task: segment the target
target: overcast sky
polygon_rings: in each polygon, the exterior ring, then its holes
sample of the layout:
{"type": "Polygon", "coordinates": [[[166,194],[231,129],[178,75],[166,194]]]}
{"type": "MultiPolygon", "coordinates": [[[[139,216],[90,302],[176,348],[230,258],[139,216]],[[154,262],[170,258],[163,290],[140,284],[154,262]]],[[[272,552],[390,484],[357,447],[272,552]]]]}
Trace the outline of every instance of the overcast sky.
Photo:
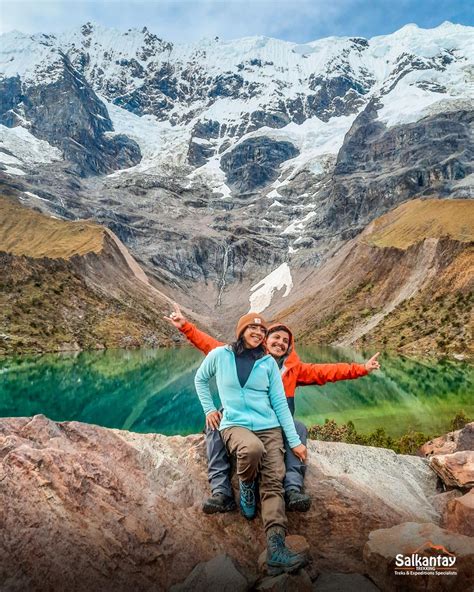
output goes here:
{"type": "Polygon", "coordinates": [[[144,26],[164,39],[177,42],[194,41],[199,38],[219,36],[224,39],[232,39],[245,36],[263,35],[301,43],[332,35],[369,37],[390,33],[410,22],[424,28],[432,28],[446,20],[467,25],[474,25],[474,0],[193,0],[128,0],[0,0],[0,32],[17,30],[28,33],[37,32],[56,32],[80,25],[91,20],[105,26],[123,30],[144,26]]]}

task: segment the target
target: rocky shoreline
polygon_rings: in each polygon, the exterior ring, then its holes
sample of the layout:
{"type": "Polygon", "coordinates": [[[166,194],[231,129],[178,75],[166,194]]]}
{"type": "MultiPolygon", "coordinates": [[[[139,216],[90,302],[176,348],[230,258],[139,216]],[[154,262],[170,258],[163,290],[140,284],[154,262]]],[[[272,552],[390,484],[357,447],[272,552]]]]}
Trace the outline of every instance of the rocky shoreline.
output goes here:
{"type": "Polygon", "coordinates": [[[426,444],[422,452],[430,458],[400,455],[389,450],[341,443],[309,441],[310,456],[306,486],[314,501],[308,514],[289,514],[289,534],[289,543],[307,545],[311,565],[299,574],[268,578],[259,567],[257,559],[266,546],[260,520],[248,523],[237,513],[206,517],[199,508],[208,491],[203,435],[165,437],[157,434],[139,434],[75,422],[56,423],[40,415],[29,418],[5,418],[0,420],[0,576],[3,591],[84,590],[271,590],[462,590],[474,584],[473,494],[474,424],[426,444]],[[398,577],[393,574],[394,556],[425,540],[456,552],[458,577],[398,577]],[[387,551],[387,540],[393,543],[387,551]]]}

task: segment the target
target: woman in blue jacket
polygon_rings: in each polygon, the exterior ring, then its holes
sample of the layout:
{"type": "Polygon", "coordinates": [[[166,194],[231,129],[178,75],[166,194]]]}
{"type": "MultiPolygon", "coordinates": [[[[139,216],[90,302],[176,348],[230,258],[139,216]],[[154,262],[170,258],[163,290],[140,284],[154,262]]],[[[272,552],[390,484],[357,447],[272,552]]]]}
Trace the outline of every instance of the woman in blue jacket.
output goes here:
{"type": "Polygon", "coordinates": [[[198,370],[195,379],[195,386],[209,427],[218,428],[230,454],[236,453],[240,493],[240,509],[245,518],[252,519],[256,516],[255,484],[258,473],[260,492],[262,517],[267,538],[267,562],[269,574],[295,571],[306,562],[305,556],[291,551],[284,545],[287,523],[282,482],[285,475],[283,430],[294,454],[304,462],[307,452],[298,435],[287,403],[278,366],[273,358],[264,352],[263,343],[266,332],[266,323],[262,317],[251,312],[239,319],[236,330],[237,341],[230,345],[219,347],[210,352],[198,370]],[[215,375],[219,394],[224,409],[222,414],[215,408],[210,391],[209,380],[215,375]]]}

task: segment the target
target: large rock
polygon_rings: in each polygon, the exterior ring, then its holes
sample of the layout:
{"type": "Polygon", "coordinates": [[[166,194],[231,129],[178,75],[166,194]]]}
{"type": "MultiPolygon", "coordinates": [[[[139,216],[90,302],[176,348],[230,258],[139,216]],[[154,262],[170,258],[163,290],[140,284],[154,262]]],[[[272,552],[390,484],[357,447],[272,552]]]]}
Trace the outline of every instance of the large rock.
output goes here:
{"type": "Polygon", "coordinates": [[[430,459],[430,466],[440,477],[444,483],[448,486],[463,488],[472,488],[474,485],[474,450],[469,451],[462,451],[451,454],[432,456],[430,459]]]}
{"type": "Polygon", "coordinates": [[[320,574],[313,587],[313,592],[378,592],[379,588],[366,577],[360,574],[328,573],[320,574]]]}
{"type": "Polygon", "coordinates": [[[312,592],[312,581],[308,574],[305,570],[301,570],[295,574],[284,574],[274,577],[267,577],[260,581],[256,589],[260,592],[292,592],[296,591],[301,592],[312,592]]]}
{"type": "Polygon", "coordinates": [[[474,537],[474,491],[472,488],[468,493],[461,497],[457,497],[449,501],[443,514],[442,523],[444,528],[472,537],[474,537]]]}
{"type": "Polygon", "coordinates": [[[384,592],[395,592],[416,591],[431,592],[471,590],[471,586],[474,585],[474,538],[450,532],[430,523],[421,524],[413,522],[408,522],[388,529],[381,529],[370,533],[369,539],[364,548],[364,557],[369,575],[384,592]],[[410,556],[415,553],[423,557],[427,557],[439,555],[450,557],[455,556],[456,560],[453,569],[457,570],[457,575],[440,572],[440,575],[397,575],[395,571],[408,573],[408,570],[396,566],[396,556],[400,554],[404,556],[410,556]]]}
{"type": "MultiPolygon", "coordinates": [[[[73,422],[56,423],[43,417],[0,419],[0,579],[3,591],[68,589],[72,591],[113,590],[161,591],[185,581],[196,565],[212,560],[217,555],[226,554],[239,564],[239,571],[257,573],[257,558],[266,545],[260,519],[250,524],[236,513],[208,517],[201,512],[201,503],[208,494],[205,453],[203,436],[170,437],[154,434],[137,434],[73,422]]],[[[305,515],[289,514],[289,532],[303,535],[309,542],[313,570],[363,572],[362,549],[371,531],[409,520],[427,521],[438,520],[429,498],[436,491],[436,477],[429,468],[425,459],[397,455],[388,450],[337,443],[311,442],[306,487],[313,499],[312,509],[305,515]]]]}
{"type": "Polygon", "coordinates": [[[420,454],[421,454],[427,457],[435,455],[450,454],[460,451],[474,450],[474,422],[472,422],[467,424],[464,428],[450,432],[427,442],[420,448],[420,454]]]}
{"type": "Polygon", "coordinates": [[[451,501],[463,495],[462,491],[455,489],[450,489],[450,490],[435,494],[431,499],[433,506],[440,516],[444,516],[447,511],[447,507],[451,501]]]}
{"type": "Polygon", "coordinates": [[[227,555],[220,555],[207,562],[198,564],[193,570],[182,584],[175,585],[171,588],[171,592],[207,592],[210,590],[218,590],[224,592],[244,592],[249,588],[249,583],[245,577],[241,574],[231,557],[227,555]]]}
{"type": "Polygon", "coordinates": [[[417,457],[398,455],[391,450],[338,443],[310,441],[308,446],[311,460],[306,478],[306,487],[312,498],[312,507],[309,513],[291,516],[294,531],[305,536],[311,544],[311,553],[321,570],[359,572],[363,570],[362,549],[371,531],[410,520],[431,521],[437,522],[439,518],[429,499],[436,490],[436,479],[429,469],[426,461],[417,457]]]}

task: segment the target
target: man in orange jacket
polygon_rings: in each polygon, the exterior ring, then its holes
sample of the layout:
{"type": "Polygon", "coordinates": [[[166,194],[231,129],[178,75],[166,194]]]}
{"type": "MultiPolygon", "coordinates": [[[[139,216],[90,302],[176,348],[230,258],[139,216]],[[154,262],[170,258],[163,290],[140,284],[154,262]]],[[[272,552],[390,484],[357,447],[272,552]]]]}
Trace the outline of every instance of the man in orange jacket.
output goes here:
{"type": "MultiPolygon", "coordinates": [[[[380,368],[376,354],[364,364],[349,364],[345,363],[319,364],[302,363],[294,348],[294,339],[291,331],[285,324],[275,323],[268,328],[265,345],[268,353],[273,356],[281,371],[282,380],[290,410],[293,416],[295,410],[294,399],[296,387],[315,384],[320,385],[341,380],[358,378],[366,375],[372,371],[380,368]]],[[[230,462],[218,429],[222,412],[217,411],[206,416],[206,444],[208,460],[208,472],[212,495],[203,505],[203,511],[208,514],[231,511],[236,508],[230,480],[230,462]]],[[[285,442],[285,456],[286,474],[284,484],[287,509],[291,511],[308,511],[312,500],[303,490],[304,479],[306,466],[291,451],[285,442]]],[[[206,355],[212,350],[224,344],[198,329],[184,317],[178,305],[174,303],[174,312],[166,319],[185,335],[192,344],[206,355]]],[[[296,430],[303,444],[307,442],[307,430],[303,423],[295,420],[296,430]]]]}

